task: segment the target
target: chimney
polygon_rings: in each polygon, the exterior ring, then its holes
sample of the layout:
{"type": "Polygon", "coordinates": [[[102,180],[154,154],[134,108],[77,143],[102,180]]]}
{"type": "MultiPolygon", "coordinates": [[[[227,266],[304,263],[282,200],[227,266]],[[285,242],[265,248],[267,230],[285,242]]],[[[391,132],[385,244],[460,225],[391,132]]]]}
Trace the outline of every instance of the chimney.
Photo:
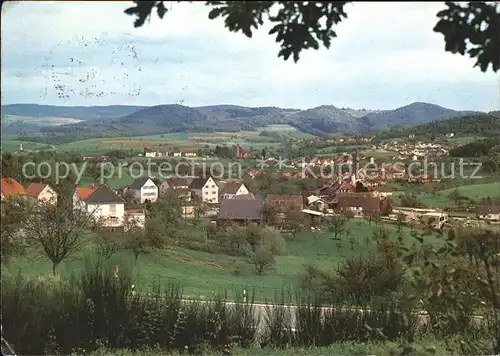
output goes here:
{"type": "Polygon", "coordinates": [[[357,175],[353,174],[351,176],[351,182],[355,187],[356,183],[356,176],[357,175]]]}
{"type": "Polygon", "coordinates": [[[22,151],[23,150],[22,143],[20,145],[20,149],[18,150],[22,151]]]}

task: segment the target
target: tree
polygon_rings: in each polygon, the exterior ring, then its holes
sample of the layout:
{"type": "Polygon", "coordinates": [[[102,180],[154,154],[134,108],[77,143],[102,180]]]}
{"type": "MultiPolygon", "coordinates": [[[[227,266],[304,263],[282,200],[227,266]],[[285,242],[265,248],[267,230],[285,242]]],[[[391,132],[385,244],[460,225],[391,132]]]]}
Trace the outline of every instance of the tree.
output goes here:
{"type": "Polygon", "coordinates": [[[261,275],[268,268],[274,265],[275,261],[275,255],[274,255],[271,247],[268,242],[264,242],[266,243],[261,244],[257,247],[255,251],[250,254],[250,261],[254,266],[256,270],[257,274],[261,275]]]}
{"type": "Polygon", "coordinates": [[[152,205],[151,214],[151,218],[159,225],[159,229],[166,235],[174,235],[177,225],[182,221],[183,213],[183,200],[178,197],[174,190],[168,190],[166,194],[158,199],[156,203],[152,205]]]}
{"type": "MultiPolygon", "coordinates": [[[[207,206],[201,202],[197,202],[194,207],[194,212],[195,222],[198,223],[199,223],[201,217],[205,215],[208,210],[207,206]]],[[[187,202],[184,202],[184,204],[187,204],[187,202]]]]}
{"type": "Polygon", "coordinates": [[[278,224],[281,220],[280,218],[281,210],[278,206],[272,203],[265,202],[263,210],[263,218],[264,222],[270,225],[274,225],[278,224]]]}
{"type": "Polygon", "coordinates": [[[298,232],[308,227],[309,225],[309,219],[307,215],[297,210],[293,209],[285,212],[285,224],[287,229],[291,231],[293,237],[295,237],[298,232]]]}
{"type": "Polygon", "coordinates": [[[355,186],[355,192],[358,193],[368,192],[368,188],[364,186],[362,182],[358,181],[355,186]]]}
{"type": "Polygon", "coordinates": [[[116,253],[123,248],[123,244],[122,239],[119,239],[115,233],[112,233],[103,231],[98,233],[97,237],[95,242],[98,255],[103,257],[104,259],[108,260],[116,253]]]}
{"type": "Polygon", "coordinates": [[[262,274],[265,269],[273,265],[275,261],[275,256],[280,254],[284,246],[284,240],[279,231],[271,227],[264,227],[257,225],[250,225],[249,227],[237,228],[237,234],[234,238],[239,239],[243,236],[244,240],[248,245],[248,255],[250,263],[254,265],[258,274],[262,274]]]}
{"type": "MultiPolygon", "coordinates": [[[[41,249],[42,253],[52,262],[52,271],[55,276],[58,265],[64,260],[81,249],[86,241],[87,233],[94,228],[100,223],[93,212],[88,212],[82,209],[72,209],[68,211],[66,204],[54,205],[46,202],[27,199],[24,200],[19,207],[23,215],[21,224],[25,237],[29,244],[41,249]]],[[[59,197],[59,199],[64,199],[64,197],[59,197]]]]}
{"type": "MultiPolygon", "coordinates": [[[[269,31],[270,35],[276,34],[276,41],[280,43],[280,49],[278,56],[287,61],[291,55],[296,63],[302,50],[312,49],[319,49],[321,42],[324,47],[329,48],[332,40],[337,35],[333,27],[347,17],[345,6],[351,1],[327,2],[300,2],[278,1],[245,2],[233,1],[207,1],[205,5],[213,7],[209,14],[210,19],[221,17],[225,19],[225,26],[232,32],[241,32],[251,39],[253,29],[257,29],[268,21],[276,25],[269,31]],[[271,8],[277,11],[271,12],[271,8]]],[[[500,31],[500,24],[498,20],[500,13],[500,4],[496,2],[480,2],[470,1],[466,3],[446,2],[446,8],[435,15],[440,19],[433,30],[444,35],[445,50],[452,53],[467,54],[476,60],[475,66],[479,67],[481,71],[486,72],[491,64],[493,72],[497,72],[500,67],[500,42],[498,38],[500,31]]],[[[127,8],[124,13],[135,16],[134,27],[141,27],[150,16],[154,8],[159,17],[163,18],[167,11],[164,1],[136,1],[135,6],[127,8]]]]}
{"type": "Polygon", "coordinates": [[[500,350],[500,259],[498,254],[500,250],[500,233],[496,231],[477,229],[468,229],[462,228],[450,233],[443,246],[438,249],[428,248],[425,254],[414,248],[408,250],[400,248],[405,253],[404,262],[415,271],[412,280],[412,297],[408,298],[408,302],[420,300],[420,308],[429,314],[430,324],[434,325],[437,331],[451,331],[459,337],[459,345],[462,354],[498,354],[500,350]],[[470,334],[471,315],[477,315],[478,310],[484,312],[485,327],[481,329],[482,338],[477,338],[475,334],[470,334]]]}
{"type": "Polygon", "coordinates": [[[336,214],[328,219],[327,222],[327,228],[329,232],[333,233],[333,239],[337,240],[340,235],[345,231],[345,229],[347,222],[348,221],[346,216],[342,214],[336,214]]]}
{"type": "Polygon", "coordinates": [[[1,255],[3,264],[7,265],[11,257],[17,256],[22,254],[27,246],[25,236],[22,229],[22,222],[24,217],[23,210],[19,208],[23,198],[17,197],[7,197],[1,204],[2,212],[0,216],[0,225],[1,231],[0,235],[1,243],[1,255]]]}
{"type": "Polygon", "coordinates": [[[123,240],[123,247],[133,253],[135,258],[135,262],[136,264],[140,255],[146,255],[150,253],[154,250],[163,248],[167,242],[167,238],[162,231],[162,223],[155,219],[148,219],[144,227],[141,227],[135,219],[130,217],[124,219],[123,240]]]}
{"type": "Polygon", "coordinates": [[[406,221],[406,216],[404,213],[400,212],[399,212],[396,217],[397,218],[396,222],[397,230],[398,234],[401,234],[405,223],[406,221]]]}
{"type": "Polygon", "coordinates": [[[448,198],[452,199],[454,201],[455,205],[458,205],[459,201],[462,199],[462,195],[460,194],[459,190],[455,188],[448,194],[448,198]]]}

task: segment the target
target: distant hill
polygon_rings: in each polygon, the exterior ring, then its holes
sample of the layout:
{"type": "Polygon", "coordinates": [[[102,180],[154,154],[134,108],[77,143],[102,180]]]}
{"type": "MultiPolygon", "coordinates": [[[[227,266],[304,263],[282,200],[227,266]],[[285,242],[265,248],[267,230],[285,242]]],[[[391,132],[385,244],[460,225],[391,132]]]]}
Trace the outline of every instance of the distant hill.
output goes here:
{"type": "Polygon", "coordinates": [[[415,103],[393,110],[376,111],[365,109],[338,108],[332,105],[325,105],[305,110],[273,107],[247,107],[232,105],[217,105],[192,108],[180,105],[160,105],[149,107],[126,106],[90,107],[68,107],[42,106],[27,104],[19,104],[2,107],[2,111],[11,115],[29,114],[34,115],[48,115],[83,120],[79,122],[32,128],[46,135],[92,136],[117,134],[131,136],[158,133],[186,131],[228,131],[251,130],[274,124],[290,125],[303,132],[318,135],[328,135],[333,133],[356,134],[382,130],[392,127],[401,127],[448,119],[454,116],[464,116],[476,112],[457,111],[426,103],[415,103]]]}
{"type": "Polygon", "coordinates": [[[457,117],[446,120],[430,122],[428,123],[411,127],[391,129],[385,132],[380,133],[377,137],[384,138],[393,138],[407,136],[411,133],[413,133],[417,136],[427,136],[432,134],[436,135],[444,135],[448,133],[452,133],[456,135],[469,136],[473,136],[496,137],[500,136],[500,117],[495,116],[488,114],[480,114],[476,115],[473,115],[461,117],[457,117]]]}
{"type": "Polygon", "coordinates": [[[12,115],[30,117],[61,117],[82,120],[103,119],[120,117],[148,107],[146,106],[131,106],[123,105],[101,106],[59,106],[31,104],[12,104],[1,106],[2,115],[12,115]]]}
{"type": "Polygon", "coordinates": [[[499,117],[500,119],[500,110],[496,111],[492,111],[487,114],[492,116],[499,117]]]}
{"type": "Polygon", "coordinates": [[[30,104],[10,104],[1,107],[1,129],[3,135],[21,135],[39,132],[44,127],[56,126],[66,124],[75,123],[86,120],[98,120],[114,118],[123,116],[148,107],[140,106],[127,106],[123,105],[103,106],[76,106],[72,107],[30,104]]]}
{"type": "Polygon", "coordinates": [[[365,123],[365,127],[367,126],[372,131],[378,131],[386,129],[389,127],[401,127],[417,125],[435,121],[440,121],[455,117],[458,117],[477,114],[481,112],[473,111],[457,111],[432,104],[420,102],[416,102],[393,110],[387,110],[369,114],[361,118],[365,123]]]}

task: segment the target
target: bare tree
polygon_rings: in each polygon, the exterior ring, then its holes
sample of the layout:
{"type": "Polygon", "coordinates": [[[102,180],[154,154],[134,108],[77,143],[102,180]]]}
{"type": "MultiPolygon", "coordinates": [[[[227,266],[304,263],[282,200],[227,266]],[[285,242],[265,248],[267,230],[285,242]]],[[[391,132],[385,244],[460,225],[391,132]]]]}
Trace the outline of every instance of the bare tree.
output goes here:
{"type": "Polygon", "coordinates": [[[88,212],[83,209],[72,209],[68,211],[66,204],[56,205],[41,201],[25,200],[19,207],[23,215],[22,224],[24,233],[29,244],[40,248],[45,255],[49,258],[52,263],[52,271],[55,276],[59,264],[69,256],[81,249],[86,241],[87,233],[98,224],[94,212],[88,212]]]}

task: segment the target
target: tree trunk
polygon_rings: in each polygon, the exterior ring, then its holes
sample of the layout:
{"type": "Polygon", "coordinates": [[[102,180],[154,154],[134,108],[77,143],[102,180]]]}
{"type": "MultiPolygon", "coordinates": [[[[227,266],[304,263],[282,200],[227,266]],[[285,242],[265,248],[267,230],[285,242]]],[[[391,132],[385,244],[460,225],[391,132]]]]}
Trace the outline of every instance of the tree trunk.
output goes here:
{"type": "Polygon", "coordinates": [[[52,261],[52,273],[55,277],[57,274],[57,267],[59,264],[59,262],[56,262],[52,261]]]}

